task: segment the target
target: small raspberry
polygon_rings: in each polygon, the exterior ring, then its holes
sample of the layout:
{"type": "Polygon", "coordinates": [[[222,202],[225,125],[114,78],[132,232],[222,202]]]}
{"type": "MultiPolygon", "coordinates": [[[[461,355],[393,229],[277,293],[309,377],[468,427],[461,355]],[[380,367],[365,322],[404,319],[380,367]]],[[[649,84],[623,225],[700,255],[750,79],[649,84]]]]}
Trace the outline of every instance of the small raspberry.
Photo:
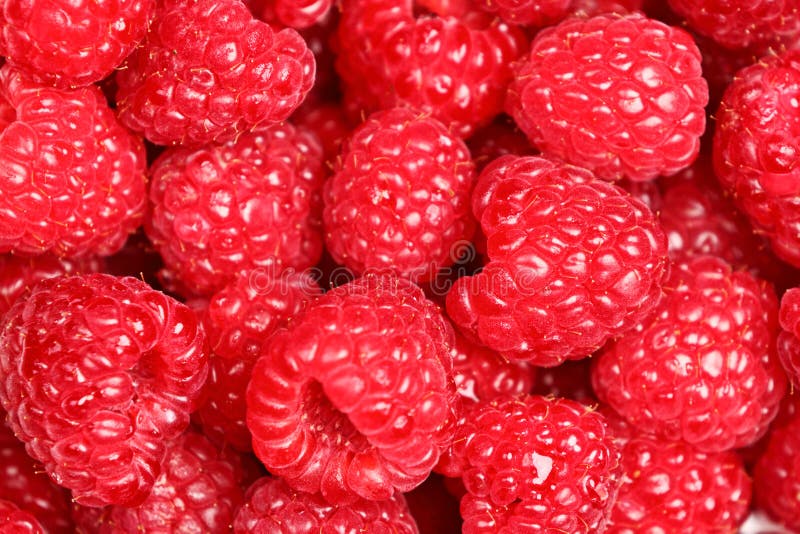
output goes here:
{"type": "Polygon", "coordinates": [[[464,333],[509,358],[530,360],[534,365],[553,367],[566,360],[586,357],[611,339],[621,335],[646,317],[657,303],[666,271],[667,250],[665,237],[649,209],[617,186],[595,179],[589,171],[542,158],[503,156],[484,169],[473,194],[473,210],[487,238],[487,254],[490,260],[479,274],[458,279],[447,296],[447,313],[464,333]]]}
{"type": "Polygon", "coordinates": [[[723,260],[707,255],[674,263],[655,315],[632,332],[604,349],[596,360],[592,378],[596,394],[641,431],[651,433],[671,441],[683,440],[704,452],[716,452],[749,445],[763,435],[774,416],[785,390],[785,378],[775,355],[774,340],[777,333],[777,300],[771,285],[745,271],[735,271],[723,260]]]}
{"type": "Polygon", "coordinates": [[[303,269],[313,266],[320,257],[322,248],[321,187],[326,176],[319,139],[311,132],[285,123],[241,134],[236,141],[194,149],[177,147],[166,150],[150,168],[151,179],[150,192],[151,215],[145,224],[147,235],[162,256],[166,267],[162,273],[165,283],[183,294],[209,295],[222,288],[238,273],[261,268],[275,277],[286,268],[303,269]]]}
{"type": "Polygon", "coordinates": [[[780,303],[779,318],[781,329],[778,337],[777,348],[779,357],[789,378],[796,386],[800,387],[800,288],[791,288],[783,296],[780,303]]]}
{"type": "Polygon", "coordinates": [[[82,86],[100,81],[118,67],[144,36],[155,6],[155,0],[112,0],[100,3],[83,0],[72,1],[6,0],[0,13],[0,56],[5,56],[9,64],[44,83],[62,87],[82,86]]]}
{"type": "Polygon", "coordinates": [[[333,258],[358,274],[374,271],[389,271],[416,281],[426,281],[458,259],[453,253],[456,247],[473,236],[475,224],[470,211],[470,194],[474,179],[474,166],[465,143],[451,134],[440,122],[407,108],[395,108],[372,114],[346,141],[335,169],[336,173],[325,185],[325,207],[324,214],[326,245],[333,258]]]}
{"type": "Polygon", "coordinates": [[[307,28],[317,23],[327,15],[333,4],[333,0],[245,0],[244,2],[253,13],[261,20],[272,23],[276,22],[284,26],[297,29],[307,28]]]}
{"type": "Polygon", "coordinates": [[[375,501],[360,499],[345,506],[330,505],[320,494],[299,492],[293,489],[280,479],[265,477],[256,481],[247,491],[244,504],[237,513],[233,527],[234,534],[266,533],[281,534],[309,534],[342,532],[353,533],[359,532],[381,534],[418,534],[417,526],[402,495],[396,494],[387,500],[375,501]]]}
{"type": "Polygon", "coordinates": [[[289,329],[274,334],[257,363],[247,393],[247,422],[253,436],[253,449],[270,472],[283,478],[295,489],[321,493],[327,501],[336,504],[352,503],[361,498],[375,500],[389,499],[396,491],[409,491],[424,481],[451,439],[458,406],[452,378],[452,330],[435,305],[412,282],[386,276],[367,276],[327,292],[290,323],[289,329]]]}
{"type": "Polygon", "coordinates": [[[0,525],[2,525],[2,532],[10,534],[45,534],[45,530],[34,515],[27,511],[19,509],[14,503],[0,498],[0,525]]]}
{"type": "Polygon", "coordinates": [[[628,15],[601,15],[588,19],[572,18],[538,33],[532,45],[529,58],[517,64],[515,81],[509,87],[506,110],[542,153],[591,170],[600,178],[611,180],[627,177],[633,180],[648,180],[660,175],[673,174],[691,164],[699,152],[700,138],[705,128],[705,107],[708,101],[708,85],[701,75],[701,54],[688,33],[637,13],[628,15]]]}
{"type": "Polygon", "coordinates": [[[48,474],[59,484],[71,489],[76,502],[90,506],[113,504],[133,506],[143,501],[153,486],[164,450],[164,440],[178,436],[187,425],[207,372],[203,333],[192,310],[134,278],[120,278],[103,274],[51,278],[36,285],[26,299],[19,300],[6,315],[4,328],[0,333],[0,399],[9,415],[9,424],[33,458],[43,463],[48,474]]]}
{"type": "Polygon", "coordinates": [[[233,139],[255,127],[285,120],[303,100],[313,84],[315,69],[313,55],[301,37],[292,29],[274,31],[265,23],[254,19],[244,4],[238,0],[166,0],[159,2],[153,22],[142,45],[136,49],[117,73],[117,105],[120,121],[155,144],[197,146],[212,142],[220,143],[233,139]]]}
{"type": "Polygon", "coordinates": [[[542,27],[549,26],[560,21],[569,13],[572,0],[479,0],[476,4],[481,9],[490,13],[496,13],[501,19],[510,24],[525,25],[536,27],[542,27]]]}
{"type": "Polygon", "coordinates": [[[0,132],[0,253],[11,251],[28,256],[51,252],[59,256],[110,255],[122,247],[128,235],[140,225],[144,214],[146,197],[145,154],[141,140],[131,134],[119,124],[99,89],[93,86],[71,90],[40,87],[25,79],[6,64],[0,70],[0,102],[5,101],[13,111],[13,118],[0,132]]]}

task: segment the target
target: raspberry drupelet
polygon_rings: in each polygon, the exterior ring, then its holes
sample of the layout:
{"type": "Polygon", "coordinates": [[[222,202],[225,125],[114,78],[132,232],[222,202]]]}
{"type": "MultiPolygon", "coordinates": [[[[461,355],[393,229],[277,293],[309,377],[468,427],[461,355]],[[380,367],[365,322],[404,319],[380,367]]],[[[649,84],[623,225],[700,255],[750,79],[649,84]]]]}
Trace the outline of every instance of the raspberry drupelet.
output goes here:
{"type": "Polygon", "coordinates": [[[33,514],[20,508],[12,502],[4,499],[0,499],[0,523],[4,533],[15,534],[47,534],[41,524],[33,514]]]}

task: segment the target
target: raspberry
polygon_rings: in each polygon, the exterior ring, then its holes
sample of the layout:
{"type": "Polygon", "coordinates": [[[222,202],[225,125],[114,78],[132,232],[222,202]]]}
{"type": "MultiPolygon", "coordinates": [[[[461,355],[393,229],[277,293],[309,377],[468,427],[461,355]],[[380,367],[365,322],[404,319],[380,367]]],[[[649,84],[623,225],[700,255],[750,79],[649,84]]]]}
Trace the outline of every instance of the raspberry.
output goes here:
{"type": "Polygon", "coordinates": [[[189,424],[189,415],[208,372],[203,332],[190,309],[133,278],[120,278],[103,274],[51,278],[39,283],[25,300],[19,300],[5,316],[5,325],[0,334],[0,399],[9,415],[10,426],[25,443],[30,456],[42,463],[55,482],[72,490],[75,501],[88,506],[115,504],[134,506],[142,502],[153,486],[164,450],[164,440],[174,438],[189,424]]]}
{"type": "Polygon", "coordinates": [[[256,481],[247,491],[245,502],[237,514],[233,526],[233,534],[246,534],[257,532],[280,534],[315,534],[325,532],[368,532],[378,534],[415,534],[419,532],[402,495],[397,494],[388,499],[378,502],[360,499],[344,507],[329,504],[320,494],[298,492],[279,479],[265,477],[256,481]]]}
{"type": "Polygon", "coordinates": [[[478,275],[458,279],[447,296],[447,313],[464,333],[509,358],[530,360],[534,365],[555,366],[566,360],[586,357],[609,340],[623,334],[645,318],[657,303],[666,269],[667,250],[665,237],[648,209],[617,186],[595,179],[589,171],[541,158],[503,156],[483,170],[473,195],[473,210],[487,238],[487,253],[490,260],[478,275]]]}
{"type": "Polygon", "coordinates": [[[445,474],[449,476],[461,476],[468,493],[462,498],[461,507],[465,534],[484,532],[556,532],[585,533],[602,532],[616,495],[620,475],[619,452],[608,434],[604,418],[598,413],[576,402],[535,396],[499,398],[489,402],[477,404],[459,421],[445,474]]]}
{"type": "Polygon", "coordinates": [[[691,164],[699,152],[700,138],[705,128],[704,106],[708,103],[708,87],[701,75],[701,55],[690,34],[637,13],[628,15],[600,15],[589,19],[572,18],[536,34],[528,59],[517,63],[515,80],[509,87],[506,108],[529,138],[543,153],[592,170],[600,179],[615,180],[624,177],[639,181],[675,173],[691,164]]]}
{"type": "Polygon", "coordinates": [[[88,85],[106,77],[124,60],[144,36],[155,6],[155,0],[113,0],[100,4],[86,0],[64,1],[7,0],[0,11],[0,55],[5,56],[9,64],[44,83],[64,87],[88,85]]]}
{"type": "Polygon", "coordinates": [[[800,227],[800,211],[797,207],[798,189],[800,185],[800,111],[797,102],[800,97],[800,50],[787,52],[784,56],[769,55],[760,59],[757,63],[740,71],[725,93],[716,115],[717,124],[713,141],[713,163],[718,178],[725,188],[732,194],[757,231],[769,239],[776,256],[800,268],[800,239],[797,232],[800,227]]]}
{"type": "Polygon", "coordinates": [[[333,0],[245,0],[245,4],[259,19],[269,22],[277,22],[284,26],[297,29],[307,28],[315,24],[325,17],[333,4],[333,0]]]}
{"type": "Polygon", "coordinates": [[[255,20],[240,0],[166,0],[160,2],[153,22],[142,45],[136,49],[117,73],[117,105],[120,121],[155,144],[197,146],[212,142],[220,143],[233,139],[255,127],[285,120],[303,100],[313,84],[315,67],[312,53],[294,30],[273,31],[266,23],[255,20]]]}
{"type": "Polygon", "coordinates": [[[548,26],[559,21],[567,15],[570,9],[572,0],[481,0],[476,3],[483,10],[490,13],[495,13],[502,19],[510,24],[527,25],[538,27],[548,26]]]}
{"type": "Polygon", "coordinates": [[[576,361],[566,361],[555,367],[537,369],[536,379],[531,392],[538,395],[570,399],[589,406],[597,404],[591,383],[591,360],[587,358],[576,361]]]}
{"type": "Polygon", "coordinates": [[[0,525],[3,525],[3,532],[10,534],[45,534],[43,527],[36,518],[30,512],[19,509],[14,503],[0,498],[0,525]]]}
{"type": "Polygon", "coordinates": [[[118,123],[99,89],[94,87],[65,90],[37,86],[4,64],[0,72],[0,103],[4,99],[13,110],[14,117],[0,133],[0,253],[11,251],[28,256],[50,252],[60,256],[109,255],[121,248],[127,238],[141,223],[145,208],[145,155],[142,143],[118,123]]]}
{"type": "Polygon", "coordinates": [[[570,7],[570,12],[582,16],[591,17],[602,14],[607,13],[627,14],[637,11],[642,11],[645,0],[573,0],[570,7]]]}
{"type": "Polygon", "coordinates": [[[774,417],[785,388],[785,378],[775,355],[774,343],[777,327],[777,301],[771,285],[744,271],[735,271],[723,260],[707,255],[675,263],[665,285],[665,294],[651,320],[644,322],[633,332],[606,347],[595,361],[592,384],[600,400],[609,404],[638,429],[671,441],[681,440],[696,446],[701,452],[716,452],[752,444],[763,434],[774,417]]]}
{"type": "Polygon", "coordinates": [[[273,335],[257,363],[247,393],[247,423],[253,435],[253,448],[268,470],[299,491],[319,492],[332,504],[349,504],[359,499],[380,500],[391,498],[395,491],[408,491],[423,482],[450,441],[458,407],[452,377],[452,330],[434,303],[426,300],[421,290],[411,282],[386,276],[368,276],[338,287],[318,299],[290,324],[289,329],[273,335]]]}
{"type": "Polygon", "coordinates": [[[461,479],[447,479],[433,472],[424,483],[413,490],[404,495],[410,511],[421,533],[432,533],[461,532],[462,522],[459,511],[459,500],[449,493],[446,486],[447,481],[456,481],[461,479]]]}
{"type": "Polygon", "coordinates": [[[536,150],[531,145],[527,138],[516,125],[511,118],[505,115],[501,115],[490,124],[474,133],[467,141],[470,152],[478,170],[482,171],[485,166],[501,156],[506,155],[526,156],[537,154],[536,150]]]}
{"type": "Polygon", "coordinates": [[[791,288],[783,296],[780,303],[779,318],[781,329],[778,337],[777,352],[787,374],[794,384],[800,387],[800,288],[791,288]]]}
{"type": "Polygon", "coordinates": [[[161,273],[165,283],[184,294],[210,295],[222,288],[239,273],[254,269],[263,269],[276,277],[285,268],[305,269],[312,266],[320,258],[322,246],[321,223],[321,189],[325,175],[320,142],[312,132],[285,123],[242,134],[236,141],[194,149],[177,147],[166,150],[151,167],[150,203],[151,213],[145,224],[147,235],[162,256],[166,267],[161,273]]]}
{"type": "Polygon", "coordinates": [[[325,185],[325,207],[324,214],[326,245],[333,258],[358,274],[373,271],[390,271],[417,281],[429,280],[442,267],[447,267],[458,259],[452,254],[457,245],[471,238],[475,227],[469,208],[471,188],[474,181],[474,166],[464,142],[450,134],[441,123],[407,108],[396,108],[375,113],[356,129],[345,144],[336,166],[336,173],[325,185]]]}
{"type": "Polygon", "coordinates": [[[325,162],[334,162],[340,153],[343,141],[349,136],[353,128],[346,116],[345,112],[338,103],[314,102],[306,101],[292,116],[293,123],[299,127],[316,133],[322,144],[325,162]]]}
{"type": "Polygon", "coordinates": [[[751,490],[751,483],[740,458],[735,452],[703,453],[684,443],[663,441],[649,436],[641,436],[630,440],[621,450],[624,474],[606,534],[633,534],[643,532],[680,532],[690,534],[702,534],[712,532],[735,532],[748,513],[751,490]]]}

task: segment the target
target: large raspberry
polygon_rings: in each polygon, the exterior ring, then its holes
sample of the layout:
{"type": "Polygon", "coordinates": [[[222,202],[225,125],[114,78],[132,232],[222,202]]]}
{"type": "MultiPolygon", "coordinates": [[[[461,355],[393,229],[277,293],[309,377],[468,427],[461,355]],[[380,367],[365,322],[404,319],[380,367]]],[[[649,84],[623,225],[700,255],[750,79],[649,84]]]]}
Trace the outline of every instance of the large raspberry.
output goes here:
{"type": "Polygon", "coordinates": [[[0,71],[0,109],[4,100],[13,112],[9,123],[0,118],[0,252],[10,251],[30,255],[51,251],[60,256],[74,256],[86,254],[110,255],[122,247],[127,237],[142,221],[146,204],[145,154],[142,141],[120,126],[98,87],[63,90],[41,87],[23,78],[21,74],[4,65],[0,71]]]}
{"type": "Polygon", "coordinates": [[[473,210],[487,238],[488,263],[478,275],[458,279],[447,296],[447,312],[463,332],[509,358],[526,359],[537,365],[554,366],[566,360],[586,357],[611,339],[621,335],[642,320],[657,303],[666,269],[667,255],[666,238],[647,207],[616,186],[594,178],[590,171],[540,158],[503,156],[484,169],[473,195],[473,210]]]}
{"type": "Polygon", "coordinates": [[[303,269],[313,266],[320,257],[322,247],[321,216],[322,208],[321,191],[325,173],[320,142],[312,132],[285,123],[269,127],[259,128],[223,145],[211,145],[198,149],[177,147],[166,150],[150,168],[151,179],[150,190],[151,217],[145,222],[147,235],[161,254],[166,266],[162,274],[166,284],[182,293],[212,294],[223,287],[239,273],[260,268],[275,277],[286,268],[303,269]]]}
{"type": "Polygon", "coordinates": [[[225,142],[257,126],[285,120],[303,100],[313,84],[315,69],[313,54],[293,29],[275,31],[265,23],[254,19],[244,4],[238,0],[162,0],[158,5],[155,18],[142,45],[136,49],[116,75],[118,88],[116,101],[120,120],[131,129],[142,134],[153,143],[164,145],[200,145],[211,142],[225,142]]]}
{"type": "Polygon", "coordinates": [[[112,0],[100,3],[88,0],[69,1],[23,0],[5,0],[0,11],[0,56],[5,56],[10,64],[43,82],[63,87],[87,85],[101,80],[118,67],[144,36],[154,10],[155,0],[112,0]]]}
{"type": "Polygon", "coordinates": [[[253,436],[253,448],[270,472],[283,478],[295,489],[320,493],[333,504],[347,504],[361,498],[375,500],[388,499],[397,491],[408,491],[423,482],[450,441],[458,408],[455,387],[452,381],[452,330],[434,303],[426,300],[421,290],[409,281],[390,277],[368,276],[338,287],[318,299],[290,324],[289,329],[275,334],[255,366],[247,394],[247,422],[253,436]]]}
{"type": "Polygon", "coordinates": [[[769,55],[739,72],[725,93],[716,115],[717,123],[714,137],[713,154],[714,168],[720,181],[730,192],[756,229],[770,240],[773,250],[778,257],[800,268],[800,210],[797,206],[800,195],[800,107],[800,50],[788,52],[781,56],[769,55]]]}
{"type": "Polygon", "coordinates": [[[708,85],[701,75],[701,55],[690,34],[637,13],[629,15],[600,15],[589,19],[572,18],[538,33],[532,45],[529,57],[516,66],[516,78],[509,88],[506,108],[529,138],[543,153],[592,170],[599,177],[610,180],[627,177],[633,180],[648,180],[660,175],[672,174],[690,165],[699,152],[700,138],[705,128],[705,107],[708,101],[708,85]]]}
{"type": "Polygon", "coordinates": [[[441,267],[447,267],[460,258],[454,257],[454,250],[473,236],[475,225],[470,209],[470,195],[474,179],[474,168],[469,151],[463,141],[453,135],[438,121],[407,108],[396,108],[372,114],[348,139],[336,164],[336,174],[325,184],[325,207],[324,214],[326,245],[333,258],[359,275],[366,272],[387,271],[422,282],[433,277],[441,267]]]}
{"type": "Polygon", "coordinates": [[[708,255],[674,263],[669,279],[665,284],[665,293],[652,319],[639,325],[636,330],[604,349],[595,363],[593,383],[599,399],[609,404],[632,424],[642,430],[673,441],[683,440],[706,452],[722,451],[751,444],[763,435],[776,413],[786,387],[785,377],[776,358],[774,343],[777,332],[777,300],[771,285],[744,271],[735,271],[723,260],[708,255]]]}
{"type": "Polygon", "coordinates": [[[75,501],[91,506],[108,504],[133,505],[143,502],[157,477],[165,440],[178,436],[189,423],[189,415],[208,372],[203,333],[192,310],[136,279],[96,274],[47,279],[32,289],[27,299],[20,299],[6,315],[6,323],[0,335],[0,399],[9,415],[9,424],[23,441],[32,457],[43,463],[47,473],[58,483],[72,490],[75,501]]]}

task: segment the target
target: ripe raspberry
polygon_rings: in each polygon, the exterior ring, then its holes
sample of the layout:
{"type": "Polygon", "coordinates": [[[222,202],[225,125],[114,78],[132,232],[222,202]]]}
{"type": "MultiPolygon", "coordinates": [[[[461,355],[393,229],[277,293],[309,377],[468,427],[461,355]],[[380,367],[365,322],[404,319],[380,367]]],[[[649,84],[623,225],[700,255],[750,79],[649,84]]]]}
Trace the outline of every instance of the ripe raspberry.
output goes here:
{"type": "Polygon", "coordinates": [[[779,318],[781,329],[778,339],[777,348],[779,357],[789,378],[800,388],[800,288],[792,288],[783,295],[780,304],[779,318]]]}
{"type": "Polygon", "coordinates": [[[86,0],[66,1],[6,0],[0,13],[0,56],[5,56],[9,64],[44,83],[61,87],[83,86],[100,81],[118,67],[144,36],[155,6],[155,0],[113,0],[100,4],[86,0]]]}
{"type": "Polygon", "coordinates": [[[142,142],[119,125],[98,87],[89,87],[72,90],[45,88],[32,83],[6,65],[0,69],[0,101],[5,100],[13,110],[14,118],[0,132],[0,253],[11,251],[26,255],[38,255],[49,251],[61,256],[110,255],[122,247],[128,235],[141,224],[145,207],[145,155],[142,142]]]}
{"type": "Polygon", "coordinates": [[[419,532],[402,494],[396,494],[388,499],[378,502],[360,499],[346,506],[330,505],[319,493],[307,493],[294,490],[281,480],[269,477],[265,477],[258,480],[249,488],[245,497],[245,505],[240,508],[233,524],[233,534],[267,533],[280,534],[309,534],[343,532],[351,533],[364,532],[379,534],[415,534],[419,532]]]}
{"type": "Polygon", "coordinates": [[[800,267],[800,211],[797,207],[800,178],[800,103],[800,50],[787,52],[784,56],[768,55],[755,64],[742,70],[726,91],[716,115],[717,124],[713,141],[713,158],[714,168],[721,183],[732,194],[755,228],[769,239],[775,254],[796,267],[800,267]]]}
{"type": "Polygon", "coordinates": [[[255,20],[240,0],[166,0],[160,2],[153,22],[142,45],[135,50],[117,74],[117,105],[120,121],[155,144],[197,146],[212,142],[220,143],[233,139],[257,126],[284,121],[303,100],[313,84],[315,68],[313,55],[295,30],[273,31],[266,23],[255,20]]]}
{"type": "Polygon", "coordinates": [[[293,123],[299,127],[316,133],[322,144],[324,156],[324,161],[329,162],[335,161],[341,150],[342,143],[350,134],[353,128],[344,111],[339,103],[317,102],[306,101],[292,116],[293,123]]]}
{"type": "Polygon", "coordinates": [[[777,333],[777,301],[771,285],[744,271],[735,271],[723,260],[707,255],[674,263],[661,301],[654,316],[635,330],[603,350],[593,368],[593,385],[600,400],[609,404],[640,431],[651,433],[671,441],[684,440],[704,452],[716,452],[752,444],[763,434],[774,417],[785,388],[785,378],[775,355],[774,340],[777,333]]]}
{"type": "Polygon", "coordinates": [[[327,15],[333,3],[333,0],[245,0],[245,4],[258,18],[264,21],[297,29],[307,28],[317,23],[327,15]]]}
{"type": "Polygon", "coordinates": [[[253,436],[253,448],[268,470],[299,491],[320,492],[332,504],[348,504],[360,499],[381,500],[390,498],[397,491],[409,491],[424,481],[437,461],[442,450],[449,446],[458,407],[455,388],[452,382],[452,330],[434,303],[426,300],[421,290],[409,281],[390,277],[368,276],[338,287],[318,299],[290,324],[289,329],[275,334],[255,366],[247,394],[247,422],[253,436]]]}
{"type": "Polygon", "coordinates": [[[625,534],[666,532],[679,532],[689,534],[705,534],[711,532],[735,532],[748,514],[751,491],[751,483],[740,458],[735,452],[703,453],[684,443],[670,442],[647,436],[631,439],[622,449],[622,464],[624,472],[618,496],[605,534],[625,534]]]}
{"type": "Polygon", "coordinates": [[[476,4],[481,9],[489,13],[495,13],[503,20],[511,24],[526,25],[537,27],[544,27],[556,23],[565,17],[570,11],[572,0],[479,0],[476,4]]]}
{"type": "Polygon", "coordinates": [[[636,11],[643,11],[643,6],[646,0],[573,0],[570,7],[570,13],[587,17],[591,17],[602,14],[609,13],[625,14],[632,13],[636,11]]]}
{"type": "Polygon", "coordinates": [[[460,508],[464,523],[463,532],[467,534],[482,532],[567,532],[576,534],[602,532],[616,495],[620,474],[619,453],[608,433],[604,418],[598,413],[574,401],[534,396],[498,398],[490,402],[477,404],[459,421],[445,472],[447,476],[461,476],[468,493],[462,499],[460,508]]]}
{"type": "Polygon", "coordinates": [[[245,392],[262,346],[277,329],[284,326],[308,304],[314,296],[321,294],[319,286],[306,274],[292,274],[275,279],[257,271],[241,275],[212,297],[203,313],[203,321],[210,350],[209,375],[206,384],[206,395],[197,413],[203,432],[217,443],[231,446],[243,452],[251,452],[251,435],[246,425],[246,405],[245,392]]]}
{"type": "Polygon", "coordinates": [[[2,525],[2,532],[9,534],[45,534],[43,527],[36,518],[30,512],[19,509],[14,503],[0,498],[0,525],[2,525]]]}
{"type": "Polygon", "coordinates": [[[529,138],[543,153],[592,170],[601,178],[611,180],[627,177],[633,180],[648,180],[660,175],[672,174],[690,165],[699,152],[700,138],[705,128],[705,106],[708,101],[708,87],[701,75],[701,54],[688,33],[637,13],[623,16],[613,14],[601,15],[589,19],[572,18],[539,33],[532,44],[529,59],[517,63],[515,80],[509,88],[506,109],[529,138]]]}
{"type": "Polygon", "coordinates": [[[324,216],[326,245],[333,258],[358,274],[374,271],[389,271],[416,281],[425,281],[434,276],[440,268],[450,266],[456,259],[454,249],[473,236],[475,225],[469,205],[475,170],[465,143],[451,134],[440,122],[407,108],[395,108],[375,113],[356,129],[346,142],[336,166],[336,173],[325,185],[325,205],[324,216]]]}
{"type": "Polygon", "coordinates": [[[177,436],[189,424],[189,416],[207,373],[203,331],[190,309],[135,279],[95,274],[48,279],[38,284],[26,299],[18,301],[5,316],[6,323],[0,334],[0,399],[9,415],[9,424],[33,458],[43,463],[48,474],[59,484],[72,490],[75,501],[92,507],[110,504],[133,506],[142,502],[152,488],[164,450],[164,440],[177,436]]]}
{"type": "Polygon", "coordinates": [[[236,141],[194,149],[177,147],[166,150],[151,167],[150,203],[152,215],[144,222],[147,235],[161,254],[166,266],[162,274],[165,284],[181,293],[209,295],[221,289],[238,273],[255,269],[263,269],[276,276],[286,268],[304,269],[313,266],[320,256],[322,247],[321,222],[321,190],[325,175],[320,142],[312,132],[285,123],[242,134],[236,141]]]}
{"type": "Polygon", "coordinates": [[[487,238],[487,253],[490,260],[478,275],[458,279],[447,296],[447,313],[464,333],[509,358],[530,360],[534,365],[555,366],[566,360],[586,357],[609,340],[622,334],[644,319],[657,303],[666,269],[667,252],[666,239],[649,210],[618,187],[594,178],[589,171],[542,158],[503,156],[484,169],[473,195],[473,210],[487,238]]]}
{"type": "Polygon", "coordinates": [[[421,533],[452,533],[461,532],[462,522],[459,511],[459,500],[449,493],[446,486],[447,481],[456,481],[461,479],[447,479],[438,474],[432,473],[423,484],[404,495],[410,511],[421,533]]]}

